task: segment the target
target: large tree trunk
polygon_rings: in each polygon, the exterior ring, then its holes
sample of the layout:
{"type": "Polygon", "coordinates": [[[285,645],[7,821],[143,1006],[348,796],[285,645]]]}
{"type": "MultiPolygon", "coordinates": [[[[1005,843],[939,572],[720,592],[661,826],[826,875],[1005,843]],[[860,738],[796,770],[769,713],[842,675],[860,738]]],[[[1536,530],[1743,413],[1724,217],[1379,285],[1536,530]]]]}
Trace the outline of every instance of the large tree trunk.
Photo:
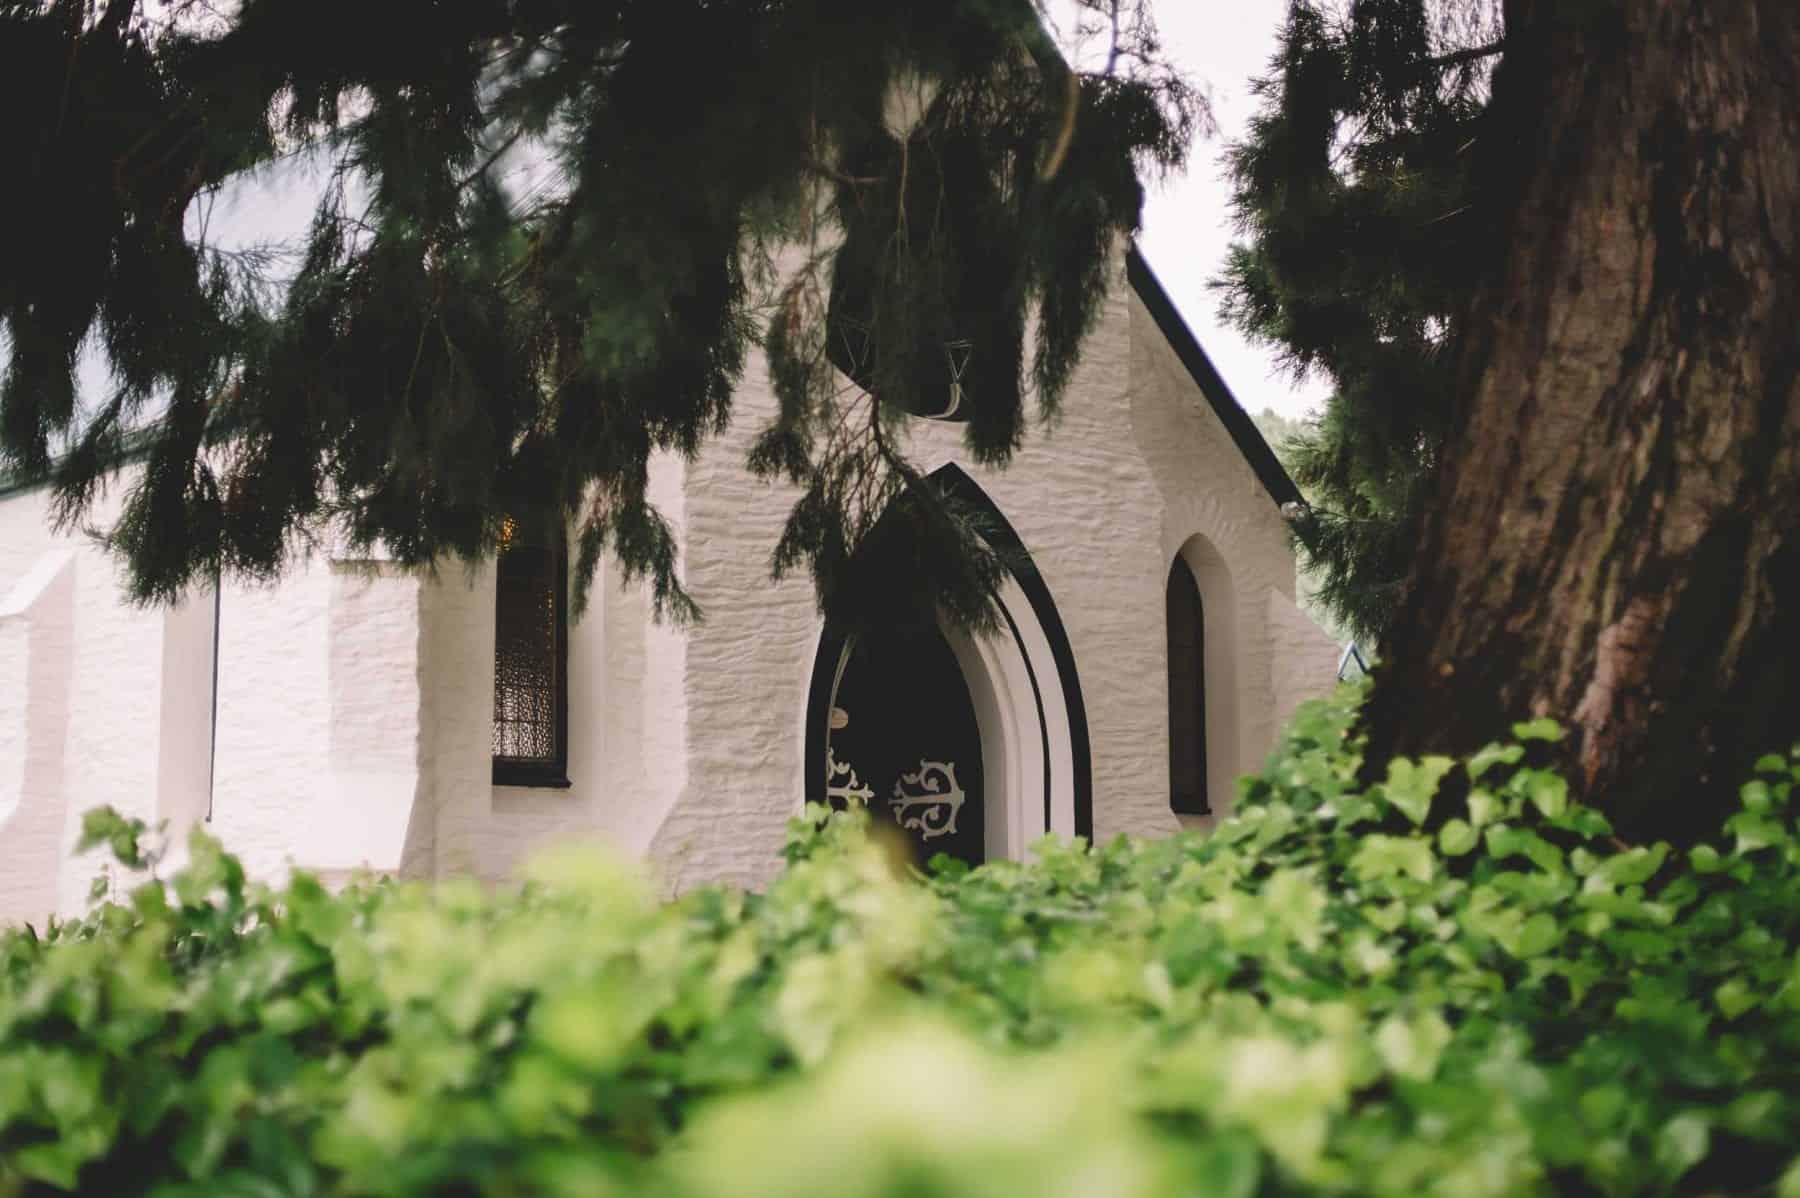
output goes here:
{"type": "Polygon", "coordinates": [[[1502,197],[1497,260],[1472,305],[1459,355],[1461,408],[1421,537],[1419,559],[1366,716],[1371,766],[1395,752],[1468,751],[1504,732],[1507,721],[1548,714],[1571,731],[1560,747],[1571,780],[1628,835],[1690,837],[1716,828],[1742,771],[1756,753],[1786,746],[1800,733],[1800,168],[1800,6],[1793,0],[1507,0],[1507,48],[1480,152],[1502,197]]]}

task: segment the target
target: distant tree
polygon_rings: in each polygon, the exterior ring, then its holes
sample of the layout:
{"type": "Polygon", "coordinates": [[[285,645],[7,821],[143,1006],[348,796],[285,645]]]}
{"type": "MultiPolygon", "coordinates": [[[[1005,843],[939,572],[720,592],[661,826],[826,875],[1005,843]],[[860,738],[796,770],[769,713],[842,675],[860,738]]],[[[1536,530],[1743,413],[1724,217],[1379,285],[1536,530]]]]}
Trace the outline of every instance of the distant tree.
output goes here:
{"type": "MultiPolygon", "coordinates": [[[[1345,641],[1354,639],[1357,633],[1346,625],[1335,608],[1325,603],[1320,596],[1326,579],[1322,566],[1309,556],[1303,556],[1297,572],[1298,606],[1335,639],[1345,641]]],[[[1291,419],[1265,407],[1251,418],[1290,475],[1296,472],[1296,454],[1300,440],[1316,434],[1316,421],[1310,418],[1291,419]]],[[[1310,502],[1314,496],[1303,486],[1301,495],[1310,502]]],[[[1305,522],[1303,516],[1291,522],[1296,528],[1305,522]]]]}
{"type": "Polygon", "coordinates": [[[1034,0],[594,0],[385,0],[251,0],[221,9],[197,0],[0,0],[0,162],[0,329],[9,350],[0,384],[0,470],[54,481],[61,520],[78,520],[129,446],[145,461],[113,536],[141,599],[163,599],[212,569],[267,577],[325,523],[413,562],[489,553],[508,514],[577,524],[582,589],[606,545],[630,574],[649,574],[659,610],[690,616],[670,530],[646,498],[648,461],[657,449],[691,454],[731,417],[731,397],[752,347],[765,348],[781,407],[748,464],[803,488],[773,564],[813,569],[823,601],[836,601],[876,516],[904,495],[918,592],[979,623],[997,564],[960,514],[922,486],[890,435],[901,414],[943,405],[947,356],[956,359],[972,455],[1004,463],[1023,437],[1028,389],[1053,411],[1104,293],[1110,250],[1140,219],[1140,171],[1181,163],[1200,106],[1188,86],[1162,63],[1145,0],[1081,0],[1080,19],[1109,51],[1092,71],[1068,69],[1034,0]],[[324,154],[333,171],[308,237],[291,264],[211,246],[191,216],[198,198],[303,152],[324,154]],[[113,375],[108,394],[78,398],[74,370],[83,346],[97,346],[113,375]],[[528,188],[508,183],[504,164],[535,153],[554,168],[528,188]],[[774,254],[785,246],[811,255],[777,292],[774,254]]]}
{"type": "Polygon", "coordinates": [[[1451,416],[1453,390],[1449,348],[1481,260],[1472,153],[1498,39],[1499,13],[1463,0],[1359,0],[1353,3],[1303,1],[1293,4],[1269,73],[1251,85],[1262,104],[1246,136],[1229,150],[1230,174],[1242,242],[1234,247],[1219,283],[1226,315],[1254,340],[1273,347],[1296,375],[1321,374],[1333,387],[1320,419],[1288,440],[1280,452],[1312,506],[1294,524],[1322,603],[1368,644],[1386,633],[1414,555],[1420,514],[1451,416]]]}
{"type": "Polygon", "coordinates": [[[1266,406],[1252,416],[1252,420],[1284,465],[1288,465],[1291,455],[1288,447],[1291,441],[1305,432],[1309,421],[1291,419],[1266,406]]]}

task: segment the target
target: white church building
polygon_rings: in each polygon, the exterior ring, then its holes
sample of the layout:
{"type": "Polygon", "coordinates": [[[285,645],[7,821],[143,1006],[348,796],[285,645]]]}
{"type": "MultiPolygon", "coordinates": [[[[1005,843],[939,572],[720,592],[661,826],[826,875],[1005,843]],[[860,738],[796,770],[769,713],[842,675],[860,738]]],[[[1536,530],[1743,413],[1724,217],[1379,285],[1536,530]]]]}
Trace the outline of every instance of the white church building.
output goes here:
{"type": "MultiPolygon", "coordinates": [[[[690,461],[659,461],[651,494],[679,535],[683,579],[706,616],[687,629],[652,621],[647,595],[603,569],[581,619],[570,619],[558,556],[521,550],[479,567],[415,571],[375,558],[320,553],[270,587],[225,585],[166,608],[135,608],[124,599],[119,564],[80,535],[52,532],[45,490],[0,487],[0,924],[81,910],[100,862],[73,854],[83,811],[103,803],[183,834],[201,820],[260,878],[300,867],[336,881],[361,868],[400,876],[509,878],[522,860],[552,844],[593,839],[651,864],[672,890],[711,880],[756,887],[778,870],[786,823],[805,801],[860,796],[926,855],[942,850],[971,861],[1021,857],[1039,836],[1158,835],[1229,811],[1237,775],[1257,768],[1293,707],[1333,686],[1338,647],[1295,606],[1296,574],[1280,507],[1298,493],[1134,249],[1128,252],[1055,426],[1033,430],[1007,469],[970,464],[956,423],[911,420],[911,454],[941,481],[987,509],[1016,566],[1000,594],[1004,630],[854,646],[823,623],[805,575],[771,583],[767,562],[795,494],[752,477],[743,465],[751,437],[775,407],[760,360],[744,373],[731,428],[690,461]]],[[[116,479],[95,520],[104,523],[131,479],[116,479]]]]}

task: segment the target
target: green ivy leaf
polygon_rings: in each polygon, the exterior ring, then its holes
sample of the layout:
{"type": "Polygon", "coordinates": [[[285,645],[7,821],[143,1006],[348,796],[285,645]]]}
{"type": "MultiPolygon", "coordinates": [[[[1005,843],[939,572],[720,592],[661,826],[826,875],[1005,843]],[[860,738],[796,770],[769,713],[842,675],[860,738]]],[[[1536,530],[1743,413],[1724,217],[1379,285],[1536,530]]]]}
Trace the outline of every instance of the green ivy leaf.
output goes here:
{"type": "Polygon", "coordinates": [[[1603,814],[1591,808],[1571,803],[1563,815],[1550,821],[1551,826],[1572,832],[1583,840],[1592,841],[1610,838],[1613,834],[1613,827],[1603,814]]]}
{"type": "Polygon", "coordinates": [[[1253,1138],[1244,1134],[1228,1132],[1201,1141],[1196,1147],[1193,1172],[1198,1186],[1203,1187],[1206,1194],[1220,1198],[1255,1198],[1262,1176],[1262,1156],[1253,1138]]]}
{"type": "Polygon", "coordinates": [[[125,817],[109,805],[85,811],[82,819],[80,836],[75,851],[82,853],[105,845],[120,864],[131,869],[143,868],[145,860],[140,841],[148,828],[143,820],[125,817]]]}
{"type": "Polygon", "coordinates": [[[1416,826],[1423,824],[1429,813],[1432,800],[1442,779],[1456,765],[1452,758],[1441,756],[1426,756],[1416,763],[1404,758],[1396,758],[1389,765],[1384,791],[1390,802],[1416,826]]]}
{"type": "Polygon", "coordinates": [[[1466,763],[1466,771],[1472,780],[1478,779],[1495,765],[1514,765],[1524,757],[1525,751],[1523,746],[1516,744],[1508,744],[1490,743],[1471,756],[1466,763]]]}
{"type": "Polygon", "coordinates": [[[1521,855],[1548,873],[1561,874],[1566,871],[1562,851],[1534,832],[1502,824],[1496,824],[1487,828],[1484,835],[1489,854],[1498,859],[1521,855]]]}
{"type": "Polygon", "coordinates": [[[1721,872],[1730,866],[1730,862],[1723,857],[1713,845],[1701,844],[1690,850],[1689,858],[1692,868],[1699,874],[1713,874],[1721,872]]]}
{"type": "Polygon", "coordinates": [[[1630,1105],[1630,1094],[1624,1087],[1614,1084],[1604,1084],[1585,1091],[1579,1101],[1580,1113],[1589,1130],[1604,1130],[1612,1128],[1621,1122],[1630,1105]]]}
{"type": "Polygon", "coordinates": [[[1479,841],[1478,833],[1467,821],[1460,819],[1451,819],[1440,829],[1438,839],[1440,850],[1447,856],[1457,857],[1465,855],[1474,849],[1479,841]]]}
{"type": "Polygon", "coordinates": [[[1761,998],[1740,978],[1732,978],[1714,990],[1714,1001],[1727,1019],[1735,1019],[1760,1004],[1761,998]]]}
{"type": "Polygon", "coordinates": [[[1757,758],[1752,771],[1759,774],[1769,774],[1779,777],[1787,776],[1789,769],[1788,760],[1777,754],[1766,754],[1757,758]]]}
{"type": "Polygon", "coordinates": [[[1695,1112],[1689,1112],[1677,1116],[1666,1123],[1658,1134],[1655,1151],[1657,1162],[1671,1178],[1679,1178],[1706,1157],[1710,1144],[1710,1123],[1705,1116],[1695,1112]]]}
{"type": "Polygon", "coordinates": [[[1796,1156],[1783,1172],[1776,1186],[1776,1198],[1800,1198],[1800,1156],[1796,1156]]]}
{"type": "Polygon", "coordinates": [[[51,1142],[27,1145],[14,1149],[11,1154],[11,1166],[22,1177],[43,1182],[66,1192],[77,1192],[81,1166],[90,1158],[80,1145],[66,1138],[51,1142]]]}
{"type": "Polygon", "coordinates": [[[1760,779],[1756,779],[1745,783],[1740,787],[1739,794],[1740,801],[1744,809],[1759,814],[1767,814],[1774,805],[1773,793],[1769,783],[1760,779]]]}
{"type": "Polygon", "coordinates": [[[1376,834],[1365,836],[1351,860],[1350,867],[1360,879],[1373,880],[1405,876],[1421,882],[1430,881],[1435,871],[1430,842],[1418,837],[1398,837],[1376,834]]]}
{"type": "Polygon", "coordinates": [[[1568,805],[1568,790],[1566,781],[1554,772],[1539,770],[1530,770],[1516,776],[1527,798],[1543,817],[1552,821],[1564,815],[1568,805]]]}
{"type": "Polygon", "coordinates": [[[1607,858],[1597,872],[1606,882],[1619,887],[1638,886],[1647,882],[1661,870],[1671,851],[1665,842],[1648,847],[1636,847],[1607,858]]]}
{"type": "Polygon", "coordinates": [[[1522,741],[1535,741],[1560,742],[1566,734],[1560,725],[1554,720],[1547,717],[1540,717],[1529,721],[1513,724],[1511,729],[1515,738],[1522,741]]]}
{"type": "Polygon", "coordinates": [[[1411,1020],[1394,1013],[1376,1028],[1375,1043],[1386,1067],[1396,1075],[1414,1081],[1427,1081],[1436,1073],[1441,1055],[1453,1038],[1450,1027],[1437,1012],[1431,1011],[1411,1020]]]}
{"type": "Polygon", "coordinates": [[[1746,811],[1734,816],[1726,822],[1726,829],[1736,837],[1734,850],[1737,855],[1744,856],[1770,848],[1785,845],[1791,840],[1787,829],[1775,820],[1746,811]]]}
{"type": "Polygon", "coordinates": [[[1469,819],[1473,826],[1479,829],[1496,821],[1505,815],[1505,807],[1499,798],[1490,792],[1480,788],[1471,791],[1468,801],[1469,819]]]}
{"type": "Polygon", "coordinates": [[[1513,950],[1516,955],[1522,958],[1536,957],[1554,948],[1562,940],[1562,930],[1556,918],[1547,912],[1539,912],[1526,919],[1520,930],[1513,950]]]}

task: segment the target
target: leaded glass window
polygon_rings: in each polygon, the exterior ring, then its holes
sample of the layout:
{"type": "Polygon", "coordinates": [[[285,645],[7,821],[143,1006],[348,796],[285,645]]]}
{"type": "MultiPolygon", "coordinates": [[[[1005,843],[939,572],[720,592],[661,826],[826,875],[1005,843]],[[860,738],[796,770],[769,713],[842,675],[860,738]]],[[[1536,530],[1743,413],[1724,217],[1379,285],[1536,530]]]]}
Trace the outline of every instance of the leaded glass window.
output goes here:
{"type": "Polygon", "coordinates": [[[561,546],[532,541],[515,521],[507,521],[497,561],[494,707],[492,745],[495,783],[517,785],[566,785],[566,558],[561,546]]]}

